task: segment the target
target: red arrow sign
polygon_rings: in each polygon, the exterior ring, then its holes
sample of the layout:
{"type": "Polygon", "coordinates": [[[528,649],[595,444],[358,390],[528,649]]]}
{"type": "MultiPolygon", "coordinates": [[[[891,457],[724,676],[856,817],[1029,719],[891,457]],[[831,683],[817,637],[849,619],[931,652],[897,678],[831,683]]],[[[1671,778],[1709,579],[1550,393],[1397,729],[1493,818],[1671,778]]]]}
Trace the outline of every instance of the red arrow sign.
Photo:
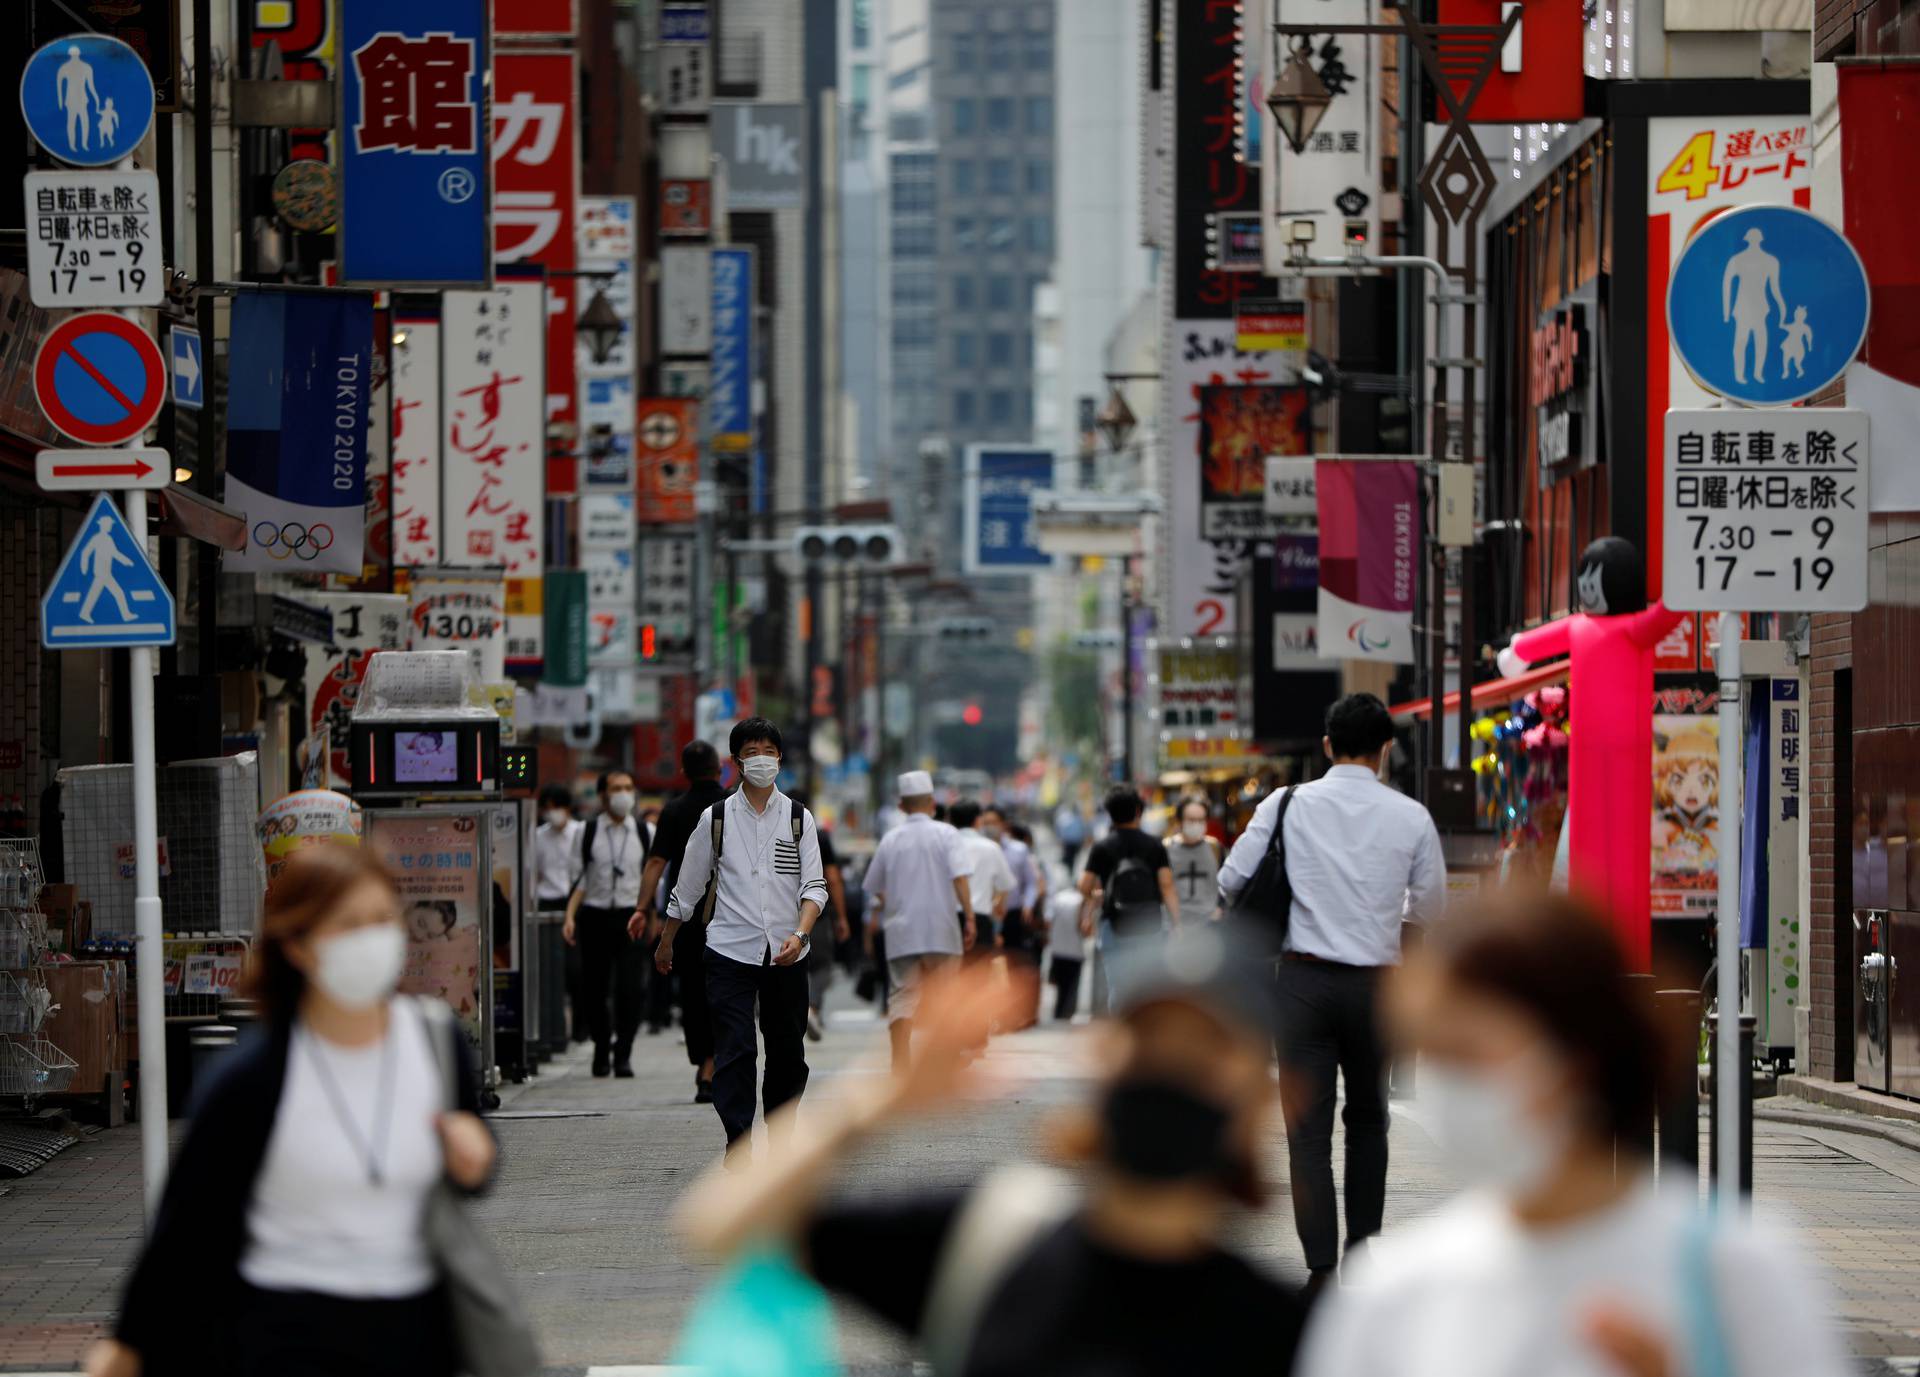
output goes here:
{"type": "Polygon", "coordinates": [[[129,448],[102,450],[43,450],[37,454],[37,476],[40,487],[45,490],[157,489],[167,487],[171,478],[171,461],[166,451],[158,448],[129,448]]]}

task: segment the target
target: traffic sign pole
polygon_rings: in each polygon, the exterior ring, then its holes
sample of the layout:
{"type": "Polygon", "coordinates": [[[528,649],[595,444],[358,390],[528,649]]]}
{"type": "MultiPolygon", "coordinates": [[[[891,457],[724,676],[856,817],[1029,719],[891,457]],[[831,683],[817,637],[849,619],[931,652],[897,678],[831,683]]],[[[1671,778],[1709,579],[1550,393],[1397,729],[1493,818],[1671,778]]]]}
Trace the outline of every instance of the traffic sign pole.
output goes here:
{"type": "Polygon", "coordinates": [[[1743,747],[1741,653],[1744,614],[1729,611],[1720,613],[1718,661],[1718,738],[1721,835],[1718,846],[1716,959],[1717,963],[1716,1088],[1716,1164],[1720,1203],[1740,1201],[1742,1077],[1752,1074],[1741,1060],[1740,975],[1740,880],[1743,843],[1742,788],[1743,747]]]}
{"type": "MultiPolygon", "coordinates": [[[[149,1222],[158,1211],[169,1166],[163,922],[163,910],[159,890],[156,759],[154,720],[154,648],[138,645],[129,649],[131,747],[134,811],[136,966],[140,1065],[139,1104],[144,1192],[149,1222]]],[[[124,495],[125,517],[143,557],[147,550],[147,501],[145,491],[131,490],[124,495]]]]}

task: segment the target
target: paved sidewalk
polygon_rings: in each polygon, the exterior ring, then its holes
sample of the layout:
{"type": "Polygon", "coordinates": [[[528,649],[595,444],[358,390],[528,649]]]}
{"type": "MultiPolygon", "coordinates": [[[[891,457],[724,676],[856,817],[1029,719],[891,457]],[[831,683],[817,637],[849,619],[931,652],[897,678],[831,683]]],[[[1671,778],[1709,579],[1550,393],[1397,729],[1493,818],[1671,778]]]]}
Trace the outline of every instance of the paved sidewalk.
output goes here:
{"type": "MultiPolygon", "coordinates": [[[[680,1324],[712,1269],[682,1255],[664,1223],[684,1184],[718,1152],[721,1134],[712,1110],[692,1103],[692,1076],[676,1034],[641,1038],[632,1081],[593,1080],[578,1052],[521,1087],[509,1087],[496,1125],[504,1150],[502,1178],[479,1212],[524,1288],[555,1371],[580,1372],[597,1365],[636,1376],[670,1359],[680,1324]]],[[[1831,1274],[1838,1316],[1866,1372],[1912,1372],[1920,1347],[1920,1154],[1895,1143],[1819,1123],[1757,1125],[1756,1192],[1762,1206],[1786,1212],[1831,1274]]],[[[137,1132],[131,1128],[96,1134],[30,1177],[0,1187],[0,1372],[69,1371],[110,1318],[140,1231],[137,1132]]],[[[1006,1081],[1002,1097],[874,1144],[841,1166],[838,1189],[859,1194],[890,1194],[965,1182],[1029,1149],[1052,1107],[1074,1102],[1082,1091],[1073,1035],[1048,1028],[996,1040],[988,1062],[1006,1081]]],[[[1396,1104],[1387,1229],[1437,1207],[1451,1188],[1412,1112],[1396,1104]]],[[[877,1071],[885,1036],[863,1008],[833,1016],[826,1041],[809,1046],[814,1095],[877,1071]]],[[[872,1376],[910,1373],[909,1349],[897,1336],[849,1309],[842,1311],[842,1346],[851,1371],[872,1376]]],[[[1270,1214],[1240,1224],[1241,1243],[1286,1276],[1302,1276],[1284,1190],[1270,1214]]],[[[1276,1181],[1284,1175],[1284,1148],[1277,1134],[1269,1158],[1276,1181]]]]}

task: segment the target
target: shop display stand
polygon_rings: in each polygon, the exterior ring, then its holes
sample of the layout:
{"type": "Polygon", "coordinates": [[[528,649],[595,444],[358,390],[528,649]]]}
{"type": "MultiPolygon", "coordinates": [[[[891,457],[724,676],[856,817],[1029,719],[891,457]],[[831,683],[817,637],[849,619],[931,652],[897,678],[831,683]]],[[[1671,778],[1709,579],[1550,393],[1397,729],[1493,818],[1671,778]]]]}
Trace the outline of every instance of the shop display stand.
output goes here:
{"type": "Polygon", "coordinates": [[[78,1065],[41,1032],[51,1008],[40,963],[47,948],[47,921],[37,905],[43,878],[36,842],[30,839],[0,839],[0,1109],[17,1108],[31,1113],[42,1097],[66,1092],[78,1065]]]}

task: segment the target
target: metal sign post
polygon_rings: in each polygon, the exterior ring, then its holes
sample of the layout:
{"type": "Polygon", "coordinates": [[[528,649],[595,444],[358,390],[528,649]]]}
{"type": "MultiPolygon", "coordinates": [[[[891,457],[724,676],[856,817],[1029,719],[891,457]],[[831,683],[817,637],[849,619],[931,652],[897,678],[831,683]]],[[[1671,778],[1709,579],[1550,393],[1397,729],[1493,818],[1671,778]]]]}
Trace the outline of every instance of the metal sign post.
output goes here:
{"type": "Polygon", "coordinates": [[[1724,1199],[1737,1199],[1741,1178],[1741,1078],[1751,1074],[1740,1058],[1740,883],[1743,824],[1741,812],[1743,749],[1741,651],[1744,623],[1740,612],[1726,611],[1719,616],[1718,684],[1718,741],[1720,798],[1736,800],[1734,808],[1722,807],[1718,855],[1716,957],[1718,1018],[1715,1031],[1716,1117],[1716,1174],[1724,1199]]]}
{"type": "MultiPolygon", "coordinates": [[[[137,1015],[141,1071],[139,1079],[142,1166],[148,1220],[157,1213],[169,1165],[167,1133],[168,1115],[162,898],[159,893],[156,762],[153,683],[155,667],[153,646],[136,646],[129,650],[131,749],[133,769],[137,1015]]],[[[134,488],[123,495],[127,522],[144,557],[147,546],[147,500],[145,492],[134,488]]]]}

